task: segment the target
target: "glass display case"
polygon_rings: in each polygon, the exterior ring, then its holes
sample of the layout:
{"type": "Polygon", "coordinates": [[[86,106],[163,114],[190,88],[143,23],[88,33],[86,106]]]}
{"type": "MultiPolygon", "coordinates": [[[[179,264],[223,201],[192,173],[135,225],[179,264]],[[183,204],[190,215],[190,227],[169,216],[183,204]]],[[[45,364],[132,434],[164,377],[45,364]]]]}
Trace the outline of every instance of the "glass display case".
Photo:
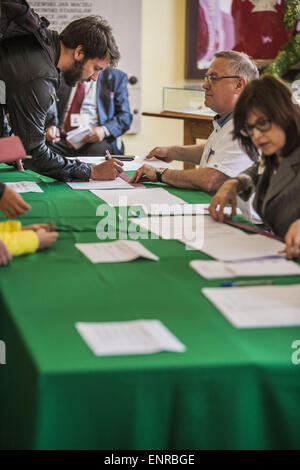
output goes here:
{"type": "Polygon", "coordinates": [[[216,114],[204,105],[205,93],[200,84],[198,87],[189,88],[185,87],[171,87],[167,86],[163,87],[163,94],[162,107],[163,111],[167,111],[184,113],[214,116],[216,114]]]}

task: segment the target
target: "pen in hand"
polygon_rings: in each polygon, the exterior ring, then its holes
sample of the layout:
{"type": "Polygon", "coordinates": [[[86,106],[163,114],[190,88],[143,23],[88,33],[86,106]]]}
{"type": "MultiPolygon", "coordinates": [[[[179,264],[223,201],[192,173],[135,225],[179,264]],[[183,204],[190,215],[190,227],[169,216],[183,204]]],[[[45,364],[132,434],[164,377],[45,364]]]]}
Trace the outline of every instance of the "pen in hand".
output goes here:
{"type": "Polygon", "coordinates": [[[109,150],[106,150],[106,153],[105,160],[110,160],[112,158],[110,153],[109,150]]]}

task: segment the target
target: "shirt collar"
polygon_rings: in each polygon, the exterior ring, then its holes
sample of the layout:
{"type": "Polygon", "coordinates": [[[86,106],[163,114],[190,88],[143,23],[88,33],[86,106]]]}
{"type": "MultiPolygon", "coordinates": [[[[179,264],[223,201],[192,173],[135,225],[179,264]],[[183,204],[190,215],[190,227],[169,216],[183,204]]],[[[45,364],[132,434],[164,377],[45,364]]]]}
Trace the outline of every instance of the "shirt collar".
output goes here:
{"type": "Polygon", "coordinates": [[[214,122],[221,128],[232,118],[233,112],[234,111],[229,111],[229,112],[222,116],[222,118],[218,113],[214,118],[214,122]]]}

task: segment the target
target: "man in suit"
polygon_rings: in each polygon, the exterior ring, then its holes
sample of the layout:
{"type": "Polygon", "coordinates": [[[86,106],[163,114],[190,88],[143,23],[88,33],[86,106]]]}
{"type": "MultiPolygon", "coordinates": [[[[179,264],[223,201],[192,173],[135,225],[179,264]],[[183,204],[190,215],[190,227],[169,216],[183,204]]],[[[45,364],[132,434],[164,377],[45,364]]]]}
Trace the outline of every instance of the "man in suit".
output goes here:
{"type": "Polygon", "coordinates": [[[114,68],[108,68],[100,72],[97,82],[85,82],[83,91],[80,87],[71,88],[63,82],[57,92],[58,102],[54,104],[48,116],[48,127],[46,133],[47,139],[53,150],[66,156],[89,155],[105,155],[106,149],[112,154],[124,154],[124,146],[121,137],[129,128],[132,121],[129,104],[127,86],[128,82],[127,75],[123,72],[114,68]],[[87,128],[79,144],[78,148],[74,148],[67,139],[67,133],[79,126],[87,128]],[[74,103],[77,99],[77,114],[73,113],[74,103]],[[73,117],[78,125],[74,127],[73,117]]]}

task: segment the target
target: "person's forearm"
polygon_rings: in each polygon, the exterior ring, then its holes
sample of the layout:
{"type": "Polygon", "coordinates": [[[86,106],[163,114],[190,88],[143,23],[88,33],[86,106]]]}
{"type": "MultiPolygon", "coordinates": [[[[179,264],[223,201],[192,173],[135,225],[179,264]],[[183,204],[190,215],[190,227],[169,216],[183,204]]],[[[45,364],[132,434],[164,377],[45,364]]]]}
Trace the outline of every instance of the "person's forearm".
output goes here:
{"type": "Polygon", "coordinates": [[[184,162],[188,162],[196,164],[199,164],[200,161],[202,156],[204,146],[202,143],[201,145],[179,146],[173,146],[169,148],[169,155],[173,158],[171,159],[176,160],[184,162]]]}
{"type": "Polygon", "coordinates": [[[179,188],[193,189],[202,190],[208,192],[214,191],[218,189],[223,182],[227,180],[228,176],[216,170],[208,168],[203,169],[183,170],[173,170],[169,169],[165,171],[162,175],[162,182],[166,183],[179,188]]]}
{"type": "Polygon", "coordinates": [[[68,159],[54,152],[43,143],[41,146],[31,152],[32,158],[24,163],[24,167],[43,175],[51,177],[61,181],[69,181],[73,180],[86,181],[90,180],[91,170],[91,166],[87,164],[74,160],[68,159]]]}

